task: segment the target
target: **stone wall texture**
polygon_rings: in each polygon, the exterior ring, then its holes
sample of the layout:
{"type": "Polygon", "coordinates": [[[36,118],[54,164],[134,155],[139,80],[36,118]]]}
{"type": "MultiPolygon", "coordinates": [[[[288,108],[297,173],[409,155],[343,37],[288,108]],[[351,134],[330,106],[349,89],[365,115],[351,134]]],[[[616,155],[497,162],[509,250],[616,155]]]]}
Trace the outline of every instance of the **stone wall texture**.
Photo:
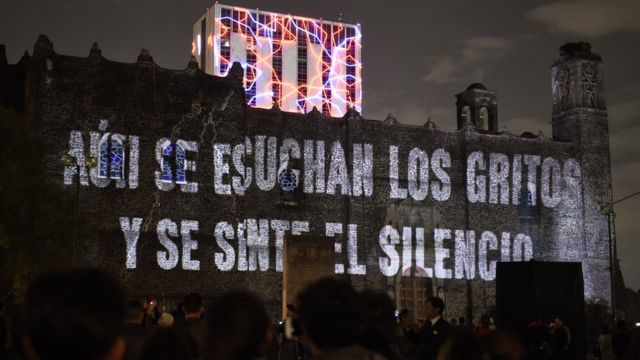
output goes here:
{"type": "MultiPolygon", "coordinates": [[[[118,188],[114,180],[102,189],[89,182],[80,186],[78,202],[83,221],[78,246],[80,263],[113,270],[125,283],[133,295],[178,298],[193,290],[210,297],[237,286],[258,292],[274,315],[281,310],[282,272],[275,271],[274,231],[269,231],[270,265],[267,271],[220,271],[215,265],[214,254],[221,251],[214,236],[216,224],[225,220],[235,228],[244,219],[277,219],[310,222],[307,237],[316,237],[318,241],[341,242],[343,251],[335,253],[335,261],[347,265],[347,224],[358,224],[358,261],[367,266],[367,275],[343,275],[359,288],[369,287],[387,291],[398,300],[401,275],[385,278],[378,269],[382,253],[378,235],[383,226],[390,224],[402,234],[402,226],[420,226],[425,229],[426,263],[433,269],[433,228],[476,230],[477,243],[483,230],[493,231],[499,239],[502,232],[529,234],[533,242],[533,259],[540,261],[580,261],[583,265],[586,300],[607,302],[610,298],[607,221],[599,206],[612,200],[607,118],[603,103],[593,109],[586,105],[554,106],[553,136],[518,136],[510,133],[476,129],[468,124],[456,129],[439,129],[430,122],[422,126],[403,125],[396,122],[365,119],[351,110],[344,118],[328,118],[315,111],[304,115],[246,107],[240,69],[236,67],[226,79],[205,75],[193,61],[183,70],[169,70],[158,67],[144,50],[134,64],[107,61],[95,44],[87,57],[74,57],[57,54],[48,38],[40,36],[32,55],[13,66],[0,61],[2,103],[23,112],[39,128],[50,152],[44,161],[51,180],[73,193],[77,175],[71,184],[64,185],[64,165],[59,161],[60,153],[68,151],[71,130],[80,131],[88,155],[91,132],[107,132],[139,136],[139,185],[118,188]],[[344,148],[350,173],[353,142],[373,144],[374,189],[371,197],[311,193],[299,194],[298,206],[283,206],[278,185],[265,192],[252,183],[244,196],[215,194],[213,143],[243,144],[247,137],[253,144],[257,135],[277,138],[278,149],[286,137],[297,140],[302,152],[305,140],[325,140],[325,170],[328,174],[332,143],[339,140],[344,148]],[[512,159],[518,153],[553,157],[562,165],[570,157],[580,163],[579,191],[566,193],[555,208],[538,206],[533,216],[520,216],[518,204],[469,203],[467,195],[467,155],[482,150],[488,163],[489,153],[502,153],[512,159]],[[389,196],[389,145],[399,146],[400,185],[406,187],[408,151],[417,146],[429,155],[441,147],[451,155],[451,167],[445,170],[451,179],[452,193],[447,201],[435,201],[430,193],[425,200],[393,199],[389,196]],[[156,141],[164,137],[198,142],[199,152],[191,153],[198,166],[189,179],[198,183],[198,193],[183,192],[178,185],[171,191],[158,190],[153,174],[160,169],[155,155],[156,141]],[[160,219],[172,219],[179,227],[182,220],[197,220],[200,228],[191,236],[199,242],[191,257],[200,261],[200,271],[182,269],[180,261],[174,269],[164,271],[158,265],[156,252],[166,250],[159,242],[156,227],[160,219]],[[135,269],[126,269],[126,243],[120,225],[120,217],[143,218],[135,269]],[[334,239],[326,236],[325,223],[344,223],[343,235],[334,239]]],[[[477,269],[474,280],[423,278],[427,294],[444,295],[450,316],[471,314],[475,318],[495,305],[495,281],[480,280],[477,269]]],[[[579,72],[580,63],[602,63],[597,59],[584,59],[562,57],[553,67],[564,66],[579,72]]],[[[444,241],[452,256],[444,262],[446,268],[454,269],[454,239],[444,241]]],[[[500,260],[500,249],[490,252],[489,260],[500,260]]],[[[238,240],[228,240],[237,251],[238,240]]],[[[295,241],[288,231],[285,241],[295,241]]],[[[181,239],[173,239],[180,249],[181,239]]],[[[402,244],[395,247],[401,254],[402,244]]]]}

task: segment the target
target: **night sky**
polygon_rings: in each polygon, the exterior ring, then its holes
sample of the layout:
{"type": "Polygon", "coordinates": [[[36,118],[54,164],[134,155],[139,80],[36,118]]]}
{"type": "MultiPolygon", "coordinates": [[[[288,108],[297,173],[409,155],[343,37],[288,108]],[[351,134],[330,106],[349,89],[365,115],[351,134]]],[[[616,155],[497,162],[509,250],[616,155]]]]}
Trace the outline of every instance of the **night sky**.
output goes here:
{"type": "MultiPolygon", "coordinates": [[[[499,125],[515,133],[542,131],[551,137],[551,92],[550,65],[558,55],[558,47],[569,41],[589,41],[593,51],[603,56],[605,67],[604,77],[609,118],[614,200],[640,190],[640,85],[640,0],[576,1],[520,1],[498,0],[342,1],[260,1],[236,0],[222,3],[336,21],[342,12],[344,22],[361,23],[363,36],[363,112],[365,117],[382,120],[390,113],[402,123],[423,125],[429,115],[439,127],[455,128],[455,94],[464,90],[470,83],[481,82],[498,93],[499,125]]],[[[149,49],[156,63],[165,68],[181,69],[186,67],[190,57],[192,24],[214,2],[207,0],[176,1],[158,0],[74,0],[48,1],[2,0],[0,11],[0,43],[6,44],[10,63],[15,63],[26,49],[31,53],[38,34],[47,34],[60,54],[87,56],[93,42],[98,42],[106,59],[134,63],[141,48],[149,49]]],[[[615,206],[619,257],[627,287],[640,289],[640,244],[638,240],[640,200],[638,196],[615,206]]]]}

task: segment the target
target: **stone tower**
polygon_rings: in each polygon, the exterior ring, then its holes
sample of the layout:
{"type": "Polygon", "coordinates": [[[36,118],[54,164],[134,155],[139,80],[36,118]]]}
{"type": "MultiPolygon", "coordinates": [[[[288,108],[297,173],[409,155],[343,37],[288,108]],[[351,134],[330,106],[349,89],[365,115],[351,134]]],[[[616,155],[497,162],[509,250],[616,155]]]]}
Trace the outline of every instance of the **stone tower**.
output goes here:
{"type": "Polygon", "coordinates": [[[593,126],[599,125],[605,132],[603,138],[608,140],[606,107],[604,97],[603,74],[603,65],[601,57],[597,54],[591,53],[591,47],[589,43],[579,42],[581,43],[567,43],[560,48],[560,57],[552,66],[553,116],[553,136],[555,140],[567,141],[584,140],[575,137],[588,126],[593,126]],[[589,117],[589,119],[582,118],[585,116],[589,117]]]}
{"type": "Polygon", "coordinates": [[[573,142],[575,155],[582,167],[580,177],[582,184],[582,224],[576,226],[574,234],[581,236],[584,249],[583,271],[585,275],[585,294],[587,299],[600,298],[608,302],[611,298],[610,291],[610,271],[609,258],[610,254],[609,231],[607,217],[601,210],[602,206],[612,201],[611,173],[609,148],[608,117],[604,97],[603,72],[602,58],[597,54],[591,52],[590,43],[580,42],[566,44],[560,47],[560,58],[553,63],[551,71],[553,100],[552,131],[554,141],[573,142]],[[597,284],[590,290],[586,284],[597,284]]]}
{"type": "Polygon", "coordinates": [[[470,122],[478,129],[498,132],[497,109],[497,100],[495,91],[488,90],[483,84],[477,83],[473,83],[463,92],[456,95],[457,121],[458,129],[464,127],[466,122],[470,122]]]}

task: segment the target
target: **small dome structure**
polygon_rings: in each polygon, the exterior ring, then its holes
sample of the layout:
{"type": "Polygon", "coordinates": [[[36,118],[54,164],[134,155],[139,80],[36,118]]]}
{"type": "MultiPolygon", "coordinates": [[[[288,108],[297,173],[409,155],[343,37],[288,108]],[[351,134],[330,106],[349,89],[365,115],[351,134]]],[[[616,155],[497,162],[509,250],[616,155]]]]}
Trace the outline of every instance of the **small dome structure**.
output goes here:
{"type": "Polygon", "coordinates": [[[484,85],[480,83],[473,83],[467,87],[467,91],[475,89],[483,90],[487,90],[487,87],[484,85]]]}

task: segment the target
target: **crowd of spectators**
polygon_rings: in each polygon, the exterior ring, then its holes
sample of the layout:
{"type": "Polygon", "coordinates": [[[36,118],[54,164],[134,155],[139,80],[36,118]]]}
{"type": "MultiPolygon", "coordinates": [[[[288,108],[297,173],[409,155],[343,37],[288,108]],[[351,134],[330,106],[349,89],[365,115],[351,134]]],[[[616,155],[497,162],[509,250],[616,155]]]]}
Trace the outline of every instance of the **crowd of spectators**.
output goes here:
{"type": "MultiPolygon", "coordinates": [[[[275,321],[269,317],[260,298],[247,290],[231,290],[205,303],[199,293],[189,293],[173,312],[162,312],[155,299],[132,299],[128,301],[120,283],[108,273],[93,269],[48,272],[39,276],[32,282],[21,303],[17,304],[9,311],[5,308],[2,329],[3,346],[0,350],[0,358],[20,360],[73,359],[119,360],[156,359],[160,360],[191,359],[248,360],[257,359],[290,360],[315,359],[393,360],[406,359],[448,360],[453,359],[567,359],[572,334],[559,318],[549,325],[535,320],[529,326],[530,335],[525,343],[512,334],[498,331],[489,315],[483,313],[476,326],[468,324],[465,317],[445,320],[445,303],[438,297],[428,297],[424,309],[425,319],[413,319],[409,309],[396,310],[394,303],[386,293],[374,290],[356,291],[347,281],[329,277],[311,284],[298,297],[296,304],[288,304],[284,319],[275,321]]],[[[624,323],[619,323],[613,335],[604,327],[598,342],[598,352],[589,355],[605,360],[638,359],[638,337],[627,330],[624,323]]]]}

